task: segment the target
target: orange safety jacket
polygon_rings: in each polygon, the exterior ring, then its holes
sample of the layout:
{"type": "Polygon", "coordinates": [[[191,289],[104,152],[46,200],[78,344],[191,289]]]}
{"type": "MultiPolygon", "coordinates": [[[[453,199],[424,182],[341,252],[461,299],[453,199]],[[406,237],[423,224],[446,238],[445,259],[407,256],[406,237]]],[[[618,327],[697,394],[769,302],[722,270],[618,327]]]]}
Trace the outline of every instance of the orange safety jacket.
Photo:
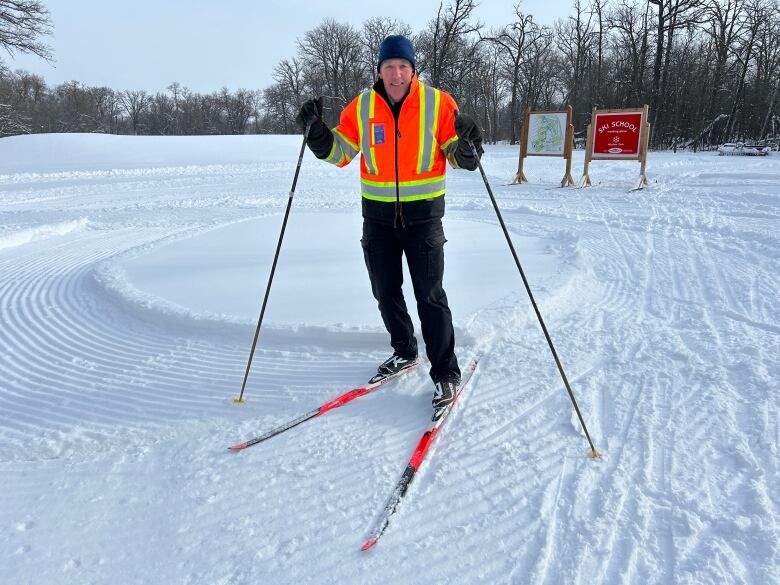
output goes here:
{"type": "Polygon", "coordinates": [[[445,92],[423,84],[414,75],[409,92],[402,104],[397,122],[389,104],[376,88],[383,90],[381,78],[373,88],[360,94],[342,111],[339,124],[332,129],[333,145],[325,160],[340,167],[346,166],[360,151],[360,176],[364,218],[387,223],[406,225],[443,217],[444,211],[446,161],[458,169],[455,153],[458,137],[453,126],[457,107],[455,100],[445,92]]]}

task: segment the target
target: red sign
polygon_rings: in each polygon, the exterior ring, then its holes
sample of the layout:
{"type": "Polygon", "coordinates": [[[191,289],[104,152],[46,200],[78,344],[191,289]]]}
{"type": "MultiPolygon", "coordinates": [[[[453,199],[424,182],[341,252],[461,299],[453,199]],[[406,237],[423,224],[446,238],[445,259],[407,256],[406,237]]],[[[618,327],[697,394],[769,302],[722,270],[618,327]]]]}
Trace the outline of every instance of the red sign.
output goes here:
{"type": "Polygon", "coordinates": [[[639,158],[641,131],[643,124],[643,111],[633,112],[597,113],[593,125],[594,131],[593,152],[593,158],[628,158],[635,159],[639,158]]]}

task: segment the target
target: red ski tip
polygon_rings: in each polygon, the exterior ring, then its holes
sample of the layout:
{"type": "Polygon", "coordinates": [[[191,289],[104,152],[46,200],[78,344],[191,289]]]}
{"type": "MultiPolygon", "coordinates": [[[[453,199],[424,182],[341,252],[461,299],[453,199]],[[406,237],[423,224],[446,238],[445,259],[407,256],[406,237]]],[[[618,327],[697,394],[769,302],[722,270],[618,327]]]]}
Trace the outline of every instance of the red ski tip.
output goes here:
{"type": "Polygon", "coordinates": [[[361,548],[361,551],[366,551],[373,547],[377,542],[377,538],[373,537],[367,541],[361,548]]]}
{"type": "Polygon", "coordinates": [[[239,444],[229,447],[228,446],[228,450],[233,451],[238,451],[244,449],[248,447],[248,443],[244,441],[244,443],[239,444]]]}

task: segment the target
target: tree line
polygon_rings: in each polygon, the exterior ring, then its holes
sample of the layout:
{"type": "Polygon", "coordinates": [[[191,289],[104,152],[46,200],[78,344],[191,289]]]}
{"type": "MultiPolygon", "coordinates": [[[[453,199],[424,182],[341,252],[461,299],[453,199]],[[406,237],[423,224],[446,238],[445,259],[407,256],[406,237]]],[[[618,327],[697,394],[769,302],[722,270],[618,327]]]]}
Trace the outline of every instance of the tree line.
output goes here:
{"type": "Polygon", "coordinates": [[[325,95],[325,121],[334,125],[343,106],[376,79],[378,46],[387,34],[403,34],[411,38],[417,50],[417,69],[421,80],[452,93],[462,110],[477,118],[488,141],[518,142],[524,109],[559,109],[571,104],[575,111],[575,133],[582,138],[593,108],[650,106],[653,147],[660,148],[713,145],[728,140],[777,139],[780,129],[778,106],[780,79],[780,0],[574,0],[569,15],[548,26],[539,24],[516,3],[508,25],[488,29],[476,19],[474,0],[450,0],[442,3],[423,29],[416,32],[402,20],[380,17],[368,19],[360,27],[328,18],[298,38],[295,55],[280,61],[273,69],[273,84],[261,90],[220,91],[201,95],[173,82],[163,93],[90,87],[75,81],[50,88],[40,76],[0,66],[0,136],[36,132],[98,132],[159,135],[281,133],[299,132],[294,121],[301,103],[312,96],[325,95]]]}

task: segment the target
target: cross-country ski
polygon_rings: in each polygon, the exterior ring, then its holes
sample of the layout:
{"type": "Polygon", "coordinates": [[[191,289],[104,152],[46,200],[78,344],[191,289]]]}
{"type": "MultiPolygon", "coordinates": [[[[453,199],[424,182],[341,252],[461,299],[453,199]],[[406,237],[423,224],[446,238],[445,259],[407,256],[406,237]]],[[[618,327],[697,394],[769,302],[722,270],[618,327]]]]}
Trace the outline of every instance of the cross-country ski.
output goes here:
{"type": "Polygon", "coordinates": [[[374,377],[370,383],[350,390],[332,400],[327,402],[315,409],[292,419],[260,435],[241,443],[227,447],[232,451],[240,451],[264,441],[293,428],[307,421],[320,416],[351,401],[375,391],[413,369],[417,366],[417,362],[412,362],[397,372],[378,378],[374,377]]]}
{"type": "Polygon", "coordinates": [[[375,546],[388,526],[400,503],[406,494],[411,483],[418,472],[443,424],[456,404],[475,371],[479,362],[478,356],[471,361],[461,380],[454,400],[442,413],[432,420],[430,428],[425,431],[421,437],[399,481],[393,491],[375,526],[372,530],[369,537],[361,547],[361,551],[366,551],[375,546]]]}

